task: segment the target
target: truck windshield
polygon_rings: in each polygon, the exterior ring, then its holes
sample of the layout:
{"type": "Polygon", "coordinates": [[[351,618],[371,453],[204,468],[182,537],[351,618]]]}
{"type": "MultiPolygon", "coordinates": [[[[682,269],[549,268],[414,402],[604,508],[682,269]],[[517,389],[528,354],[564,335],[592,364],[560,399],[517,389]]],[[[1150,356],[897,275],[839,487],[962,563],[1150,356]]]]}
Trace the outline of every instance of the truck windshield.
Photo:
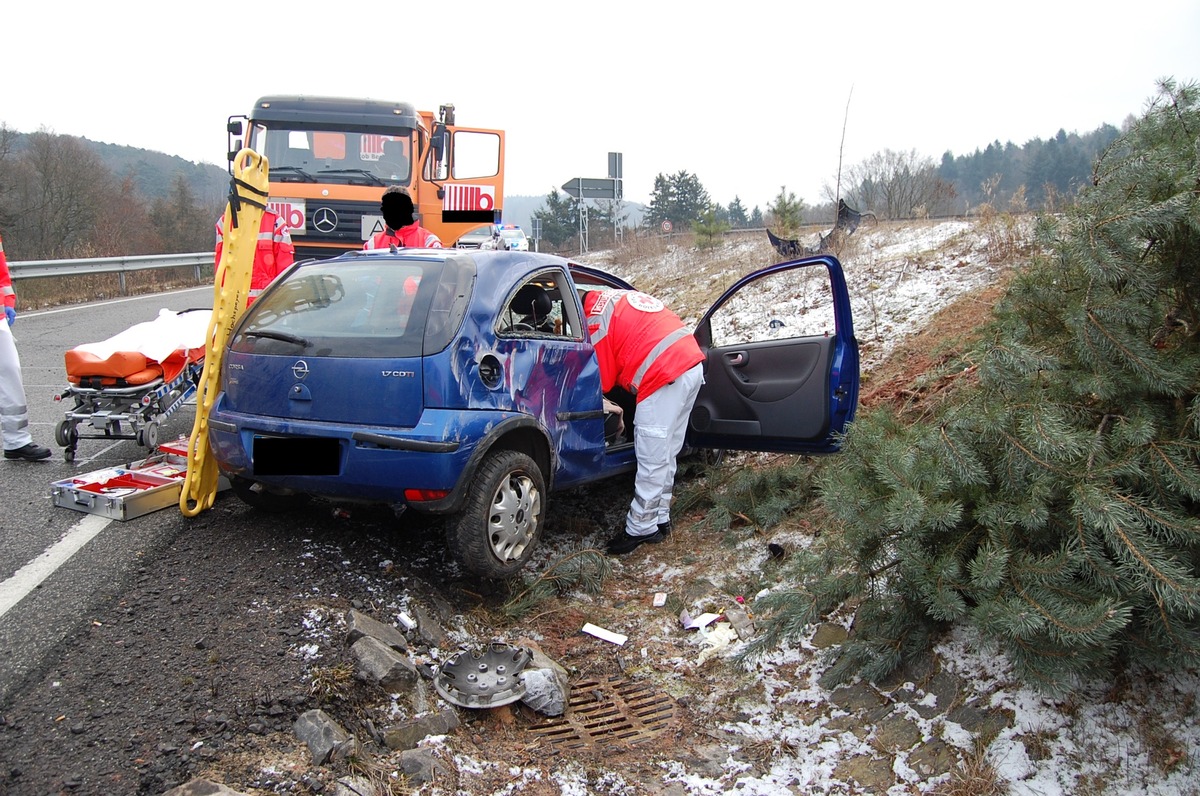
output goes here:
{"type": "Polygon", "coordinates": [[[268,158],[272,180],[282,182],[296,181],[378,185],[411,183],[415,131],[408,128],[391,130],[387,132],[269,127],[260,123],[252,125],[249,146],[268,158]]]}

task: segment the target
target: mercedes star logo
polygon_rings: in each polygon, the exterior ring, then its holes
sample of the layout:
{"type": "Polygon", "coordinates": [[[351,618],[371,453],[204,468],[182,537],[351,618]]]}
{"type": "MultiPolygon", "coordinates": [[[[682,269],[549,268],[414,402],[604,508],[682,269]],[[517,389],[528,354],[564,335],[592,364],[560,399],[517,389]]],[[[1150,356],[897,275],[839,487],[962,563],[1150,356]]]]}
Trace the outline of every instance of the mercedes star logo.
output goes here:
{"type": "Polygon", "coordinates": [[[292,367],[292,371],[296,380],[302,380],[309,374],[309,368],[305,360],[298,360],[292,367]]]}
{"type": "Polygon", "coordinates": [[[330,233],[336,229],[338,220],[336,213],[331,209],[327,207],[320,207],[314,212],[313,219],[313,225],[319,231],[325,233],[330,233]]]}

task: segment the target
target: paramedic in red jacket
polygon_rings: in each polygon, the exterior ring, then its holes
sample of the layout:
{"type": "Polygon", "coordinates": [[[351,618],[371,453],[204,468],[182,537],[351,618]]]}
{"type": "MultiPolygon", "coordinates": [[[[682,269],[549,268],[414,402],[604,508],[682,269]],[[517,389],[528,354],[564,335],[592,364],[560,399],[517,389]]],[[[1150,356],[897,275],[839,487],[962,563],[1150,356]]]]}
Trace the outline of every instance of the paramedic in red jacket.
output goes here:
{"type": "Polygon", "coordinates": [[[365,250],[378,249],[387,249],[393,246],[400,248],[443,248],[440,239],[430,231],[420,226],[414,215],[415,207],[409,191],[401,186],[391,186],[384,192],[381,202],[381,208],[386,226],[385,230],[377,233],[363,245],[365,250]]]}
{"type": "Polygon", "coordinates": [[[0,421],[5,459],[20,459],[32,461],[48,458],[51,454],[50,449],[35,444],[28,429],[28,412],[19,359],[11,328],[16,319],[16,297],[3,248],[3,243],[0,239],[0,298],[3,302],[5,316],[0,322],[0,421]]]}
{"type": "MultiPolygon", "coordinates": [[[[247,299],[247,307],[251,304],[275,277],[294,263],[294,249],[288,228],[280,216],[267,208],[263,213],[257,237],[256,249],[253,263],[250,288],[247,299]]],[[[223,213],[216,223],[215,266],[219,266],[223,248],[223,213]]]]}
{"type": "Polygon", "coordinates": [[[637,465],[634,496],[622,530],[607,544],[609,554],[628,554],[642,544],[662,542],[671,530],[670,509],[677,458],[684,441],[688,418],[703,381],[703,353],[682,320],[658,299],[638,291],[606,290],[585,293],[584,308],[589,334],[598,359],[603,392],[620,386],[635,395],[634,442],[637,465]]]}

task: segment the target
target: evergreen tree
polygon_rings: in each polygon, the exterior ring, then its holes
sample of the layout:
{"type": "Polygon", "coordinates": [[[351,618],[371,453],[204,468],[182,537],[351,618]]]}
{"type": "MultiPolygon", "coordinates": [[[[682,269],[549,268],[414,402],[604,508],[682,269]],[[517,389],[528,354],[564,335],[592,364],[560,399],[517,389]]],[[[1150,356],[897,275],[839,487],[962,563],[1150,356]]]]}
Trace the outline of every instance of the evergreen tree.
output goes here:
{"type": "Polygon", "coordinates": [[[655,178],[648,209],[645,215],[645,222],[648,227],[656,228],[665,220],[672,220],[672,209],[675,203],[673,187],[666,175],[659,173],[655,178]]]}
{"type": "Polygon", "coordinates": [[[771,218],[770,222],[775,229],[776,234],[786,238],[791,238],[796,236],[802,224],[802,215],[804,207],[803,200],[798,199],[794,193],[787,190],[785,186],[781,186],[780,192],[775,199],[773,204],[768,208],[771,218]]]}
{"type": "Polygon", "coordinates": [[[739,197],[735,196],[735,199],[728,205],[728,219],[732,227],[736,229],[743,228],[750,226],[746,210],[739,197]]]}
{"type": "Polygon", "coordinates": [[[555,188],[547,195],[544,207],[534,212],[531,217],[540,221],[541,231],[541,239],[553,248],[561,248],[578,235],[579,224],[578,213],[578,201],[555,188]]]}
{"type": "Polygon", "coordinates": [[[156,199],[153,204],[149,216],[151,224],[162,242],[165,252],[194,252],[212,248],[215,242],[215,223],[219,213],[216,209],[202,206],[197,201],[190,183],[184,174],[176,173],[169,197],[156,199]]]}
{"type": "Polygon", "coordinates": [[[710,249],[716,246],[730,227],[728,223],[720,217],[717,207],[711,207],[703,213],[693,227],[697,247],[701,249],[710,249]]]}
{"type": "Polygon", "coordinates": [[[886,409],[863,414],[850,431],[841,461],[820,471],[820,498],[837,525],[819,552],[799,555],[807,591],[772,598],[764,643],[797,636],[806,625],[841,604],[857,604],[854,630],[830,673],[830,680],[880,676],[925,652],[939,631],[956,621],[969,621],[1012,660],[1021,675],[1052,692],[1066,691],[1081,676],[1098,675],[1130,662],[1166,669],[1200,664],[1200,223],[1200,89],[1165,81],[1143,117],[1097,161],[1090,186],[1061,220],[1044,220],[1049,256],[1021,271],[985,333],[975,381],[932,420],[907,426],[886,409]]]}
{"type": "Polygon", "coordinates": [[[659,173],[655,179],[649,209],[645,217],[645,223],[650,227],[657,227],[663,220],[669,220],[679,230],[690,228],[711,205],[711,200],[696,175],[683,171],[670,176],[659,173]]]}

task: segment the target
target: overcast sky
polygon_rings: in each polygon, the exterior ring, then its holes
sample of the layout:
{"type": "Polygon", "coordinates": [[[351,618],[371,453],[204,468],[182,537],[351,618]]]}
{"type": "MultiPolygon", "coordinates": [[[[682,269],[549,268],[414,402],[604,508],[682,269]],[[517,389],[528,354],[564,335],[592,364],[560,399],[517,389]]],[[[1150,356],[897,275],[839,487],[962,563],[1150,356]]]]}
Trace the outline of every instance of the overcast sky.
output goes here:
{"type": "Polygon", "coordinates": [[[0,91],[0,122],[24,133],[41,129],[154,150],[224,166],[226,117],[246,113],[259,95],[301,93],[407,101],[424,110],[455,103],[459,123],[507,130],[507,194],[542,195],[576,177],[606,177],[608,152],[623,153],[625,198],[646,203],[656,174],[695,173],[715,202],[767,208],[782,186],[814,205],[843,170],[886,148],[940,159],[945,151],[966,155],[996,140],[1020,144],[1064,130],[1084,133],[1142,112],[1160,77],[1200,80],[1200,1],[1144,0],[1119,8],[1087,2],[1012,0],[996,3],[755,0],[722,3],[609,0],[602,2],[317,2],[290,0],[267,3],[85,2],[9,2],[1,15],[3,74],[0,91]]]}

